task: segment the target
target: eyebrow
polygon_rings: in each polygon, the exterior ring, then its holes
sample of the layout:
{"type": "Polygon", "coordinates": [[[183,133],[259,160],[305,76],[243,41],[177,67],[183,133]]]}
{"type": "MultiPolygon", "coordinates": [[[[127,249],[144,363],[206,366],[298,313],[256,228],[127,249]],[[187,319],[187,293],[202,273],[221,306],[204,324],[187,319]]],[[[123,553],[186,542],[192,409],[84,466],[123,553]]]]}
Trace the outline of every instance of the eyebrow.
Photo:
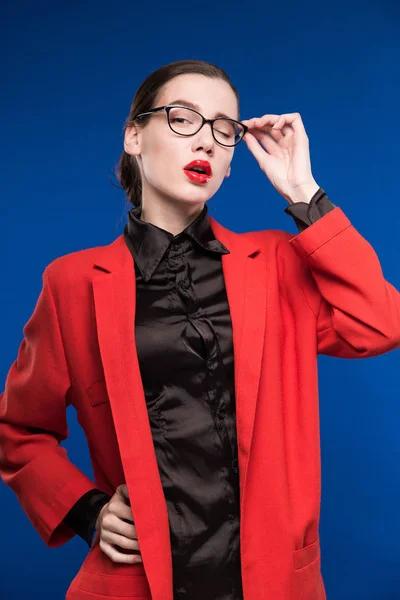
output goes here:
{"type": "MultiPolygon", "coordinates": [[[[187,100],[182,99],[178,99],[169,103],[169,105],[176,105],[174,104],[186,106],[200,112],[200,108],[198,105],[187,100]]],[[[236,120],[223,113],[219,112],[215,113],[215,118],[220,117],[236,120]]]]}

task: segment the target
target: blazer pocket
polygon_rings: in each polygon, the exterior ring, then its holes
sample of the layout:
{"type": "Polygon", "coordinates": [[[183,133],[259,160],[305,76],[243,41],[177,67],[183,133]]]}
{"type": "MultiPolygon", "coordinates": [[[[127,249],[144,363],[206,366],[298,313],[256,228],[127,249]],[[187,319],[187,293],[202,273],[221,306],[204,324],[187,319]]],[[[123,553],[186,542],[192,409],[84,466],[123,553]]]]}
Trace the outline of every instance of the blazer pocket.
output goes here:
{"type": "Polygon", "coordinates": [[[109,398],[106,386],[105,380],[102,380],[97,382],[86,388],[86,391],[92,406],[97,406],[109,402],[109,398]]]}
{"type": "Polygon", "coordinates": [[[320,539],[318,534],[316,541],[311,544],[304,547],[305,548],[298,549],[294,551],[294,565],[296,571],[303,568],[314,562],[315,560],[320,558],[320,539]]]}

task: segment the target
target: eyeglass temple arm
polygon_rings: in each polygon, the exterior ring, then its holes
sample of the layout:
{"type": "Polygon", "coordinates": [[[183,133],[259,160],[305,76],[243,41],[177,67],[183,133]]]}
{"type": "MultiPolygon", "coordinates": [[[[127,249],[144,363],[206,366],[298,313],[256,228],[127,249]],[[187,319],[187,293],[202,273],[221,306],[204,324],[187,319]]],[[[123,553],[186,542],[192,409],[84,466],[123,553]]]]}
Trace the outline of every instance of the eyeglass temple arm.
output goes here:
{"type": "Polygon", "coordinates": [[[156,112],[159,112],[165,109],[167,107],[158,107],[160,108],[152,109],[149,111],[142,113],[138,114],[135,119],[137,119],[140,117],[144,116],[148,114],[152,114],[156,112]]]}

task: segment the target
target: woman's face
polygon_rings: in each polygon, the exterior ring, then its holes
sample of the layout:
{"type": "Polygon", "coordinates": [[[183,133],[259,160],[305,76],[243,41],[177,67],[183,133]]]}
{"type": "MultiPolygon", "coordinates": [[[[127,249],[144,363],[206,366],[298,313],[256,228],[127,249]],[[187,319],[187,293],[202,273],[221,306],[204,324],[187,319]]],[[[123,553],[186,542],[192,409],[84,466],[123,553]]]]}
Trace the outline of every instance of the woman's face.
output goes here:
{"type": "MultiPolygon", "coordinates": [[[[124,147],[126,152],[136,157],[142,174],[142,183],[143,205],[150,199],[169,200],[195,205],[204,203],[214,195],[230,172],[230,165],[234,152],[234,147],[222,146],[213,139],[210,124],[205,124],[195,135],[188,137],[181,136],[170,129],[165,110],[151,116],[147,124],[141,127],[133,126],[126,130],[124,147]],[[206,183],[192,182],[184,172],[185,165],[197,159],[208,161],[212,169],[212,178],[206,183]]],[[[216,118],[220,112],[230,118],[238,120],[238,108],[236,96],[229,84],[222,80],[211,78],[198,74],[184,74],[174,78],[165,85],[155,107],[172,104],[185,105],[185,101],[198,106],[197,110],[206,118],[216,118]]]]}

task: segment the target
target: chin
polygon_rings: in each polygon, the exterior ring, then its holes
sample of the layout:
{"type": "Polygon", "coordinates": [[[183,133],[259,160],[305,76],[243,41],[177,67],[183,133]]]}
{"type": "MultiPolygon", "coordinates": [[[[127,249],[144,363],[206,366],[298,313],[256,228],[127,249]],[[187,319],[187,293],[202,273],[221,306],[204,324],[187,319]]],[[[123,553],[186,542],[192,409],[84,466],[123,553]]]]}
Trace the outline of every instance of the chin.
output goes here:
{"type": "Polygon", "coordinates": [[[213,185],[212,188],[207,184],[203,185],[199,184],[195,184],[189,181],[183,187],[181,183],[177,183],[176,189],[174,185],[173,188],[167,189],[158,188],[158,193],[162,194],[166,200],[170,202],[194,205],[207,202],[216,192],[213,185]],[[179,193],[174,193],[174,191],[179,189],[179,193]]]}
{"type": "Polygon", "coordinates": [[[210,192],[210,189],[201,189],[200,186],[193,187],[190,191],[190,188],[187,194],[182,194],[182,192],[178,195],[174,196],[174,200],[186,204],[194,204],[203,203],[209,200],[213,195],[214,191],[210,192]]]}

